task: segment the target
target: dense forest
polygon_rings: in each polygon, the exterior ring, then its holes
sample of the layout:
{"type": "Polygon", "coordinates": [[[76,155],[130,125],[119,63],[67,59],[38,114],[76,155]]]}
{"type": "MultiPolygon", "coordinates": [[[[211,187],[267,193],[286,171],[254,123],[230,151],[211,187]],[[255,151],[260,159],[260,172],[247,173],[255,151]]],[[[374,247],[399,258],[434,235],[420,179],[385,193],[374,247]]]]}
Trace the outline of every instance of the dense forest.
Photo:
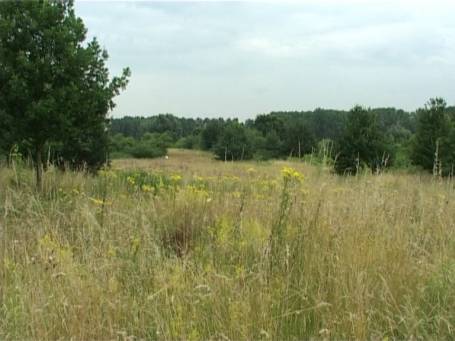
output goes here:
{"type": "Polygon", "coordinates": [[[335,168],[340,173],[352,173],[363,167],[368,167],[374,170],[390,166],[397,168],[420,168],[442,173],[450,173],[454,158],[451,146],[455,146],[455,107],[447,106],[444,99],[432,99],[423,107],[414,112],[408,112],[394,108],[365,108],[358,106],[349,111],[324,109],[319,108],[312,111],[273,112],[259,115],[242,123],[236,119],[180,118],[171,114],[161,114],[149,117],[125,117],[112,120],[110,125],[112,157],[153,157],[165,155],[167,147],[172,147],[213,151],[217,159],[226,161],[255,159],[262,160],[293,157],[298,158],[310,158],[317,162],[320,157],[328,158],[334,162],[335,168]]]}

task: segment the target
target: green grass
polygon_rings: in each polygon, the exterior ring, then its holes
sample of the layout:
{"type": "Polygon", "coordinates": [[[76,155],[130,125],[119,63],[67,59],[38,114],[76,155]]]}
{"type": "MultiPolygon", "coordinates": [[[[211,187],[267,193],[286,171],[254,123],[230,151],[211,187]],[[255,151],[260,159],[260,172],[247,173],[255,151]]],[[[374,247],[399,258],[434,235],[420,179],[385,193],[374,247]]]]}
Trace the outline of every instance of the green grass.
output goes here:
{"type": "Polygon", "coordinates": [[[453,182],[420,175],[388,174],[339,177],[330,174],[325,168],[313,167],[301,162],[227,163],[213,161],[205,153],[171,150],[169,160],[116,160],[111,169],[95,177],[49,170],[45,175],[43,194],[35,192],[32,172],[22,167],[0,168],[0,339],[126,339],[130,337],[161,340],[176,339],[340,339],[393,338],[454,339],[455,318],[455,198],[453,182]],[[282,173],[283,167],[291,167],[304,176],[302,181],[296,173],[282,173]]]}

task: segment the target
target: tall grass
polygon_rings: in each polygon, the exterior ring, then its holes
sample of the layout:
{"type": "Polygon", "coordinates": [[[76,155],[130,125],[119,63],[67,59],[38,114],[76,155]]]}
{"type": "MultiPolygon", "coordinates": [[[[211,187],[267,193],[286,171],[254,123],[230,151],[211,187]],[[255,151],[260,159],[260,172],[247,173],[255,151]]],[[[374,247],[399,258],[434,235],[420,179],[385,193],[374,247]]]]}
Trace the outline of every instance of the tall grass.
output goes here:
{"type": "Polygon", "coordinates": [[[452,339],[455,335],[455,198],[453,183],[428,176],[387,174],[338,177],[303,163],[215,163],[200,155],[172,155],[168,161],[143,161],[132,170],[121,160],[96,177],[50,169],[45,176],[43,194],[35,192],[31,171],[21,167],[0,169],[0,339],[167,339],[308,339],[423,338],[452,339]]]}

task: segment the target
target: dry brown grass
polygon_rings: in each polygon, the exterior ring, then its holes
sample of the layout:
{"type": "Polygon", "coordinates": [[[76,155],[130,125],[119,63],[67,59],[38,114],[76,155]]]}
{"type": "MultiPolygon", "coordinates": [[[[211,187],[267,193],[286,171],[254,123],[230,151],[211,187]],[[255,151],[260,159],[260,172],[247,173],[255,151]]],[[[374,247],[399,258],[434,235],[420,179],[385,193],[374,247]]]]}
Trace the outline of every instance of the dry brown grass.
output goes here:
{"type": "Polygon", "coordinates": [[[390,174],[337,177],[320,168],[297,162],[227,163],[215,161],[203,153],[173,150],[168,160],[118,160],[113,163],[113,170],[96,177],[49,171],[45,179],[46,194],[39,195],[34,190],[30,171],[22,168],[0,170],[0,339],[109,339],[134,337],[145,339],[290,339],[326,338],[345,339],[422,338],[450,339],[454,337],[455,311],[455,198],[453,182],[424,176],[390,174]],[[284,192],[281,168],[289,165],[305,175],[302,184],[292,179],[284,192]],[[280,252],[272,253],[269,246],[274,225],[282,235],[280,252]]]}

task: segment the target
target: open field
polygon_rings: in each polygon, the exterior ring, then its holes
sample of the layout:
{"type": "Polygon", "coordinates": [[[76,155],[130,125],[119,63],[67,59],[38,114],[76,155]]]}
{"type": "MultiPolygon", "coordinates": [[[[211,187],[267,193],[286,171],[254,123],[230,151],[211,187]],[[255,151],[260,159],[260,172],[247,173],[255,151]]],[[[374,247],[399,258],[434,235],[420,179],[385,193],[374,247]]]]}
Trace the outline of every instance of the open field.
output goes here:
{"type": "Polygon", "coordinates": [[[329,339],[455,338],[455,197],[453,181],[417,175],[389,174],[336,177],[326,169],[297,162],[218,162],[201,152],[171,150],[169,160],[114,160],[111,170],[103,171],[96,177],[48,170],[44,179],[44,195],[34,191],[32,171],[19,166],[0,169],[0,339],[189,339],[329,339]]]}

